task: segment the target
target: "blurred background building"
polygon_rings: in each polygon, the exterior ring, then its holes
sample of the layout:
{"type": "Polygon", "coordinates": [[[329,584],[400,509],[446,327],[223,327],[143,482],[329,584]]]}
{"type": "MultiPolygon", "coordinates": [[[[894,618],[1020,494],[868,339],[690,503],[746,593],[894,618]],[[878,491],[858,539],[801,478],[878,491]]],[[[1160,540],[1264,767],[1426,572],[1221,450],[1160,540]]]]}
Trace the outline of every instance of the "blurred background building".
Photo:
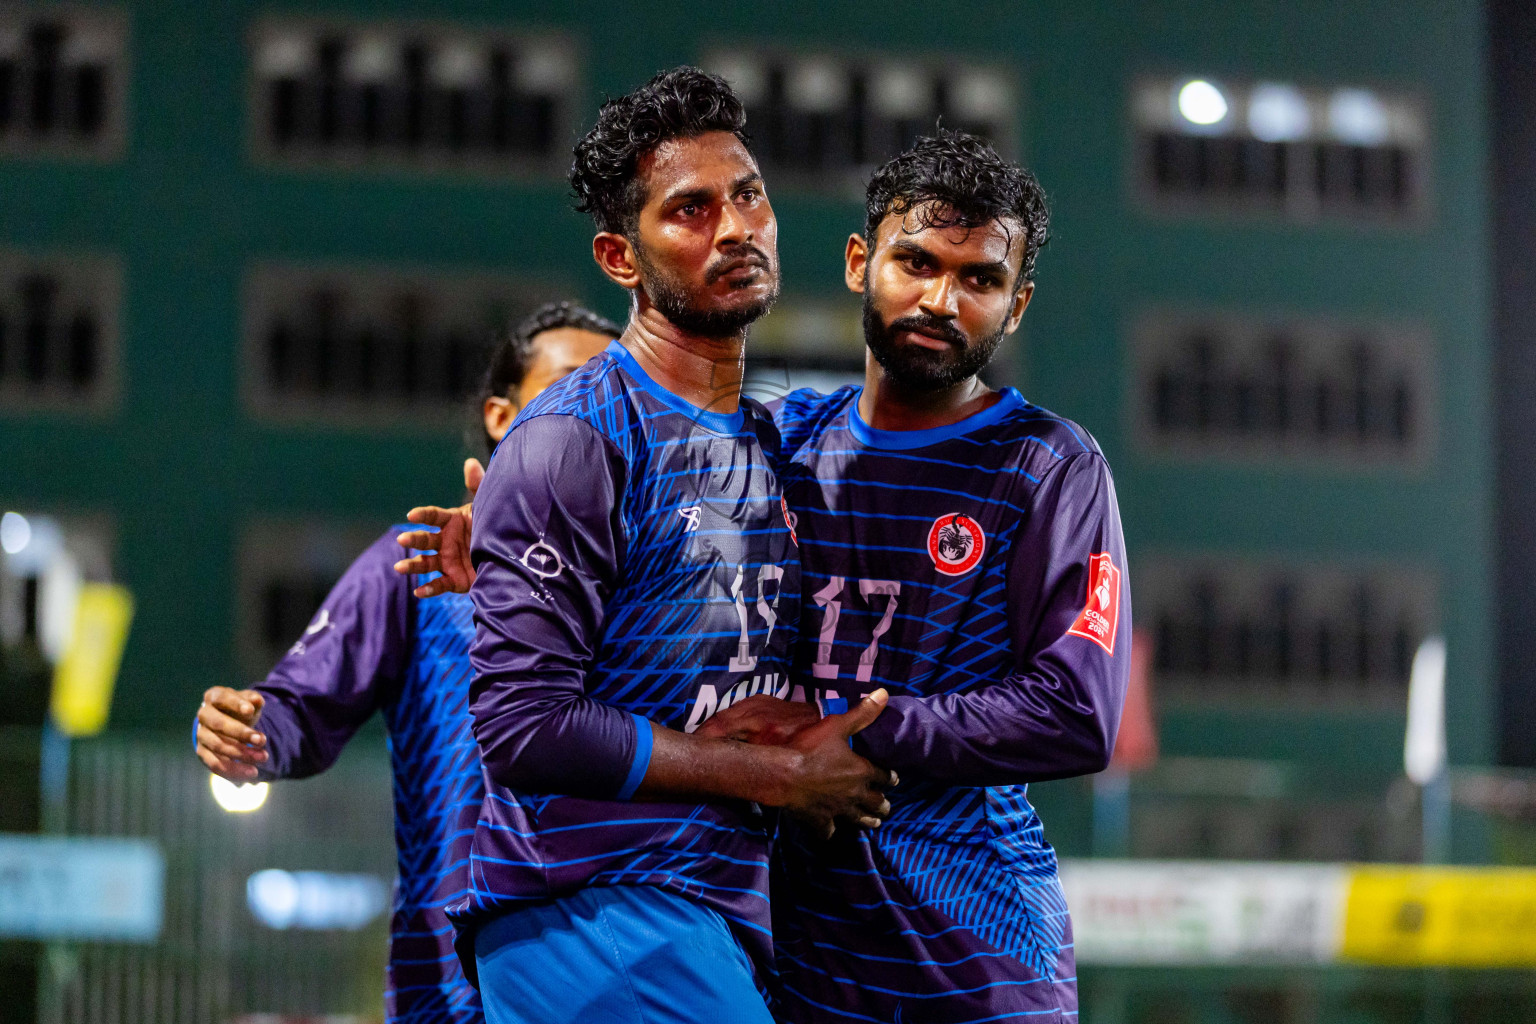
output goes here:
{"type": "MultiPolygon", "coordinates": [[[[1126,781],[1040,785],[1032,794],[1063,856],[1327,862],[1415,862],[1425,855],[1418,790],[1401,775],[1407,678],[1422,640],[1446,638],[1452,861],[1487,865],[1536,862],[1528,777],[1499,767],[1536,765],[1536,587],[1532,258],[1536,237],[1536,17],[1526,4],[1401,0],[984,4],[550,5],[476,2],[215,4],[126,2],[0,6],[0,505],[12,513],[0,569],[0,831],[41,829],[38,743],[53,660],[69,637],[70,595],[91,580],[125,584],[138,604],[106,734],[77,745],[61,827],[78,834],[154,837],[165,855],[165,919],[155,944],[0,942],[0,995],[27,1020],[223,1021],[266,1012],[377,1015],[384,921],[364,879],[390,877],[390,809],[381,730],[367,737],[332,776],[276,788],[264,809],[239,817],[217,809],[185,734],[202,689],[256,680],[295,637],[350,558],[415,503],[455,501],[487,329],[550,297],[574,297],[621,319],[624,299],[591,264],[589,222],[569,210],[564,179],[571,145],[601,101],[678,62],[722,72],[740,91],[779,219],[786,297],[753,336],[753,384],[760,397],[857,378],[863,361],[857,302],[840,285],[843,241],[860,226],[866,172],[936,122],[982,133],[1035,171],[1053,200],[1053,239],[1041,256],[1037,297],[994,376],[1094,432],[1114,466],[1154,688],[1160,758],[1126,781]],[[283,910],[318,885],[345,911],[308,921],[283,910]]],[[[1527,973],[1304,965],[1115,966],[1084,960],[1085,1021],[1214,1024],[1536,1019],[1536,984],[1527,973]]]]}

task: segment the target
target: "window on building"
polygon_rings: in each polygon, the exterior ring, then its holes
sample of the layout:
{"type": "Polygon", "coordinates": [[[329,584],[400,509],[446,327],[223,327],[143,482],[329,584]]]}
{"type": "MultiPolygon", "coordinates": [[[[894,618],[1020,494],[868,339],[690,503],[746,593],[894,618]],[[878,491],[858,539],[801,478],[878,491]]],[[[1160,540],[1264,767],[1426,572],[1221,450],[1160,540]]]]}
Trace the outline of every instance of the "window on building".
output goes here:
{"type": "Polygon", "coordinates": [[[421,168],[560,173],[568,166],[578,73],[575,48],[563,37],[397,24],[335,24],[293,19],[263,21],[253,36],[254,128],[258,154],[273,161],[353,166],[388,164],[421,168]]]}
{"type": "Polygon", "coordinates": [[[240,627],[239,651],[242,667],[251,678],[261,678],[302,636],[328,593],[355,558],[383,532],[375,526],[352,526],[325,524],[307,526],[302,543],[293,544],[292,529],[280,523],[260,521],[246,526],[240,550],[237,604],[240,627]]]}
{"type": "Polygon", "coordinates": [[[119,280],[115,262],[99,257],[46,257],[0,252],[0,399],[9,409],[64,408],[73,411],[103,406],[111,397],[116,369],[119,280]]]}
{"type": "Polygon", "coordinates": [[[1207,315],[1154,314],[1142,319],[1133,336],[1136,436],[1152,452],[1230,459],[1319,458],[1357,462],[1409,463],[1421,460],[1432,446],[1434,431],[1430,340],[1420,330],[1388,325],[1351,325],[1207,315]]]}
{"type": "Polygon", "coordinates": [[[126,20],[114,14],[73,9],[41,10],[10,6],[0,9],[0,154],[47,155],[102,157],[117,154],[122,144],[127,73],[126,20]]]}
{"type": "Polygon", "coordinates": [[[1259,563],[1210,557],[1189,559],[1155,558],[1135,566],[1138,621],[1146,622],[1153,633],[1155,666],[1160,691],[1189,698],[1263,696],[1342,702],[1403,699],[1415,651],[1437,622],[1435,587],[1430,575],[1412,569],[1259,563]]]}
{"type": "Polygon", "coordinates": [[[727,79],[745,103],[755,154],[774,178],[822,188],[860,188],[866,172],[910,145],[918,136],[932,133],[937,123],[985,136],[1007,155],[1014,150],[1018,92],[1013,75],[1001,67],[969,62],[736,51],[717,51],[706,58],[705,67],[727,79]]]}
{"type": "Polygon", "coordinates": [[[464,400],[479,384],[498,333],[553,295],[519,280],[487,275],[464,275],[265,266],[254,270],[248,283],[246,337],[248,393],[257,412],[308,419],[369,421],[411,419],[422,425],[438,425],[461,418],[464,400]]]}
{"type": "Polygon", "coordinates": [[[1198,78],[1146,78],[1136,83],[1133,100],[1138,178],[1144,195],[1157,206],[1171,209],[1267,211],[1302,221],[1333,216],[1402,220],[1419,212],[1425,203],[1428,156],[1427,118],[1421,101],[1404,93],[1353,87],[1322,89],[1277,82],[1250,83],[1198,78]]]}

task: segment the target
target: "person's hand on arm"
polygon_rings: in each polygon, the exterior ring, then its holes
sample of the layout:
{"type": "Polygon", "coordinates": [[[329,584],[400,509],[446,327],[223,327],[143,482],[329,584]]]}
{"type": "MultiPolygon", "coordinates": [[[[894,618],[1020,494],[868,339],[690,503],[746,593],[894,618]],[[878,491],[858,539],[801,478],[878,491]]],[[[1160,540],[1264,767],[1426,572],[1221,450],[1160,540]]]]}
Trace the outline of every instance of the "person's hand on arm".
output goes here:
{"type": "Polygon", "coordinates": [[[257,780],[259,773],[258,766],[267,763],[266,737],[256,729],[265,703],[263,695],[251,689],[237,691],[225,686],[213,686],[206,691],[196,718],[195,733],[195,748],[198,758],[214,773],[232,782],[241,783],[257,780]]]}
{"type": "Polygon", "coordinates": [[[409,522],[435,529],[402,532],[396,540],[405,550],[422,552],[395,562],[394,570],[402,575],[421,575],[440,573],[438,577],[417,587],[413,592],[417,598],[427,598],[450,592],[467,594],[475,578],[475,570],[470,558],[470,543],[473,521],[473,500],[484,478],[485,471],[478,460],[471,458],[464,463],[464,481],[471,500],[458,507],[421,506],[411,509],[406,516],[409,522]]]}
{"type": "Polygon", "coordinates": [[[708,721],[690,736],[652,724],[654,745],[649,768],[635,795],[638,799],[714,796],[748,800],[785,810],[824,835],[830,835],[838,822],[876,829],[891,810],[883,791],[897,783],[896,775],[852,752],[848,739],[874,722],[885,708],[888,694],[882,688],[867,696],[849,712],[823,717],[811,706],[812,722],[790,702],[768,697],[740,702],[753,707],[732,717],[736,724],[709,729],[708,721]]]}

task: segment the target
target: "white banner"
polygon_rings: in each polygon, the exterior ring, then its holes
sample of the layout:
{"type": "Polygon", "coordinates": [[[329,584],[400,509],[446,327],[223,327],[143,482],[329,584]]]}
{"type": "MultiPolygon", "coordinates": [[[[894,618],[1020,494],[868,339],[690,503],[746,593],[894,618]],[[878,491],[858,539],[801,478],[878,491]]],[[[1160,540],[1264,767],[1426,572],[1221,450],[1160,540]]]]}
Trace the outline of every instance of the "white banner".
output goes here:
{"type": "Polygon", "coordinates": [[[1168,965],[1262,963],[1332,963],[1339,957],[1350,871],[1341,865],[1078,860],[1061,863],[1061,876],[1070,912],[1079,964],[1168,965]]]}

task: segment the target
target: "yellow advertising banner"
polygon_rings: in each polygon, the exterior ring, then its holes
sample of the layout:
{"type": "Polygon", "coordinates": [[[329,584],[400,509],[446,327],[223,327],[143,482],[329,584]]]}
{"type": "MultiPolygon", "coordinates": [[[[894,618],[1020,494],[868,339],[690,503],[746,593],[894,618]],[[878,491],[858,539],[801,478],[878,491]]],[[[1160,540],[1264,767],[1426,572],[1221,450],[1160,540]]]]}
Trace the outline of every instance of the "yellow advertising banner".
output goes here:
{"type": "Polygon", "coordinates": [[[133,598],[126,588],[113,584],[89,583],[81,587],[72,639],[55,670],[50,713],[57,728],[68,737],[94,736],[106,726],[114,687],[133,614],[133,598]]]}
{"type": "Polygon", "coordinates": [[[1536,968],[1536,869],[1522,868],[1065,859],[1060,866],[1080,963],[1120,965],[1222,965],[1349,964],[1412,969],[1432,967],[1479,969],[1536,968]]]}
{"type": "Polygon", "coordinates": [[[1410,967],[1430,966],[1499,968],[1536,967],[1536,872],[1529,869],[1360,866],[1351,869],[1344,918],[1341,959],[1364,964],[1410,967]]]}

